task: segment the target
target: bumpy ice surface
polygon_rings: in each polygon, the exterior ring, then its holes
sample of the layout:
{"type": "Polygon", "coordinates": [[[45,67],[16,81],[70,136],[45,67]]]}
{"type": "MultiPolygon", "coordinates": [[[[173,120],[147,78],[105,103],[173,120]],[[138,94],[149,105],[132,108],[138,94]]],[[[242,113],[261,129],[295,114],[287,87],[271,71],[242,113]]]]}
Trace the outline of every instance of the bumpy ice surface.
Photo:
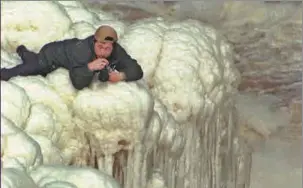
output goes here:
{"type": "Polygon", "coordinates": [[[84,38],[92,34],[96,28],[103,24],[112,25],[118,32],[120,43],[141,65],[145,74],[143,80],[131,83],[102,83],[95,81],[88,88],[78,91],[73,88],[69,79],[67,70],[59,69],[44,77],[39,76],[17,77],[1,82],[1,137],[3,170],[1,175],[3,187],[11,188],[24,187],[66,187],[71,188],[98,187],[117,188],[121,183],[125,187],[200,187],[202,183],[207,187],[216,187],[220,185],[233,186],[227,182],[242,174],[234,184],[240,185],[247,184],[246,158],[238,159],[241,148],[234,132],[236,126],[232,96],[237,92],[235,88],[239,83],[239,75],[232,62],[232,49],[214,29],[195,20],[175,21],[167,21],[159,17],[141,20],[131,24],[122,21],[113,15],[94,9],[89,9],[79,2],[66,1],[54,2],[6,2],[1,2],[1,67],[12,67],[22,62],[15,52],[15,48],[22,43],[30,49],[37,52],[45,43],[73,37],[84,38]],[[116,161],[115,156],[122,151],[127,151],[126,161],[116,161]],[[82,166],[95,166],[97,170],[82,166]]]}

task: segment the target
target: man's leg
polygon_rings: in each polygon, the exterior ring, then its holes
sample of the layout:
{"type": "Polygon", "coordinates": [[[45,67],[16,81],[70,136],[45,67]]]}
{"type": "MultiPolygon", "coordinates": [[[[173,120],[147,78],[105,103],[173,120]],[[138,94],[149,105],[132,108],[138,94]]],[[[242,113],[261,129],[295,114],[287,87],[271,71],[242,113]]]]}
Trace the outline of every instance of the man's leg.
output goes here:
{"type": "Polygon", "coordinates": [[[24,45],[21,45],[16,48],[16,52],[22,60],[23,63],[25,64],[30,63],[36,61],[37,61],[38,56],[39,55],[34,52],[28,50],[24,45]]]}
{"type": "Polygon", "coordinates": [[[5,80],[6,81],[13,77],[18,76],[18,75],[21,76],[38,75],[42,74],[43,68],[37,63],[36,63],[32,62],[34,63],[24,64],[26,63],[20,64],[12,68],[7,68],[9,69],[3,68],[1,70],[1,80],[5,80]]]}
{"type": "Polygon", "coordinates": [[[16,51],[21,58],[23,62],[23,63],[16,66],[8,69],[4,68],[1,69],[1,80],[6,80],[6,81],[13,77],[20,75],[21,76],[37,75],[41,75],[44,74],[45,70],[44,72],[45,67],[42,67],[42,66],[39,62],[38,54],[37,54],[26,49],[25,46],[22,45],[18,47],[16,51]]]}

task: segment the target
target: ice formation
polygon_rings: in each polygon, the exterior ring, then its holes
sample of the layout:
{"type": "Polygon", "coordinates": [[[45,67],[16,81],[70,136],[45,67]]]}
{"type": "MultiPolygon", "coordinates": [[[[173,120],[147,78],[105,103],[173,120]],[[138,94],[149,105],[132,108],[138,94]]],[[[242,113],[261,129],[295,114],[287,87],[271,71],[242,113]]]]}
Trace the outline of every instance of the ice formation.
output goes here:
{"type": "Polygon", "coordinates": [[[250,157],[236,136],[236,128],[237,124],[233,96],[237,92],[236,87],[239,82],[239,75],[232,62],[232,50],[220,35],[211,27],[195,20],[175,21],[167,21],[160,17],[141,20],[131,24],[125,23],[112,15],[98,10],[87,8],[79,2],[68,2],[64,1],[54,2],[19,2],[3,1],[1,5],[1,67],[11,67],[21,62],[14,52],[17,45],[24,44],[36,52],[47,42],[73,37],[81,38],[89,35],[102,24],[108,24],[116,28],[120,37],[119,43],[143,66],[145,74],[144,79],[133,83],[120,82],[115,84],[95,82],[88,88],[78,91],[73,88],[66,70],[58,69],[45,77],[38,76],[16,77],[6,82],[1,81],[1,132],[2,186],[7,188],[60,187],[70,188],[99,187],[151,188],[162,187],[173,188],[228,187],[232,188],[248,186],[250,157]]]}

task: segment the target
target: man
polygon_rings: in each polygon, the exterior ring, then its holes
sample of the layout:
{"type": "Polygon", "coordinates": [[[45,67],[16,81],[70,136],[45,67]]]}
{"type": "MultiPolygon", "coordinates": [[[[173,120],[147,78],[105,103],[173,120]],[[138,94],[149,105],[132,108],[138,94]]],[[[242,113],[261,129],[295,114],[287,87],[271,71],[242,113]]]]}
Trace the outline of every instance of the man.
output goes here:
{"type": "Polygon", "coordinates": [[[68,69],[70,78],[73,85],[76,89],[80,90],[90,85],[95,74],[97,73],[100,81],[108,81],[112,82],[127,81],[135,81],[141,79],[143,76],[143,72],[141,67],[124,49],[124,48],[117,43],[118,38],[115,30],[109,26],[103,25],[96,30],[95,34],[81,40],[76,38],[60,41],[52,42],[43,46],[38,54],[30,51],[23,45],[17,47],[16,51],[21,58],[23,63],[7,70],[6,68],[1,69],[1,80],[8,80],[11,78],[16,76],[41,75],[45,76],[49,73],[60,67],[68,69]]]}

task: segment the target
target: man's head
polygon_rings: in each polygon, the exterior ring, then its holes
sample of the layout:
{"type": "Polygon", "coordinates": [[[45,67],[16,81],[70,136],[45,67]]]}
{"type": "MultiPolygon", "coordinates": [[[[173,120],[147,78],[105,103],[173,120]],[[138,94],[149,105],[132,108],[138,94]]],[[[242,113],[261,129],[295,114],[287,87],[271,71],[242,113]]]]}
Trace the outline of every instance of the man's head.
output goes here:
{"type": "Polygon", "coordinates": [[[97,57],[107,58],[111,53],[113,49],[113,43],[117,41],[118,39],[118,37],[116,31],[112,27],[105,25],[101,26],[96,30],[96,31],[94,35],[95,42],[94,45],[94,50],[97,57]]]}

